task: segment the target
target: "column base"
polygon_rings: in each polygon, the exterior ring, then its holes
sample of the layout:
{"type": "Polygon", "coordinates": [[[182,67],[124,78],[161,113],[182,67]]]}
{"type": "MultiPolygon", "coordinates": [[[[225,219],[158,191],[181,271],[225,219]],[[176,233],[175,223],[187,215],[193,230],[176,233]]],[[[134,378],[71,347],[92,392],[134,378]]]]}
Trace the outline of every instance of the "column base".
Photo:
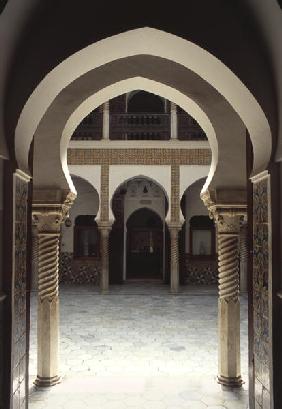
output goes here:
{"type": "Polygon", "coordinates": [[[109,289],[106,289],[100,288],[100,293],[105,295],[108,294],[109,294],[109,289]]]}
{"type": "Polygon", "coordinates": [[[222,376],[218,376],[217,379],[218,383],[225,387],[230,388],[238,388],[242,387],[243,382],[244,383],[241,377],[242,376],[236,377],[227,377],[220,375],[222,376]]]}
{"type": "Polygon", "coordinates": [[[171,294],[175,294],[175,295],[179,293],[179,289],[172,289],[171,287],[170,292],[171,294]]]}
{"type": "Polygon", "coordinates": [[[60,376],[48,377],[42,377],[38,375],[35,381],[34,382],[35,386],[40,387],[50,387],[55,385],[61,382],[61,380],[60,376]]]}

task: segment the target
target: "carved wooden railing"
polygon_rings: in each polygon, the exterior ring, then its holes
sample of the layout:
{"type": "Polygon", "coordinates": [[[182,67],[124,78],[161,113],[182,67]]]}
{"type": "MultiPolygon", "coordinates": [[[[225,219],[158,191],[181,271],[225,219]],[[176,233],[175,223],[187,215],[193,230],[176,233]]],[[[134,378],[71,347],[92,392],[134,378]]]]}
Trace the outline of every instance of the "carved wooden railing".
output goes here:
{"type": "MultiPolygon", "coordinates": [[[[137,113],[136,114],[126,113],[120,113],[116,114],[110,114],[110,140],[169,140],[171,133],[171,117],[169,113],[159,114],[137,113]]],[[[102,139],[103,129],[103,116],[102,112],[96,112],[88,116],[77,128],[72,137],[73,140],[98,140],[102,139]]],[[[207,140],[206,136],[196,121],[187,114],[177,114],[178,130],[178,139],[183,140],[207,140]]]]}
{"type": "Polygon", "coordinates": [[[72,137],[72,140],[98,140],[102,139],[103,127],[103,113],[101,112],[95,112],[90,115],[87,116],[80,124],[76,129],[72,137]]]}
{"type": "Polygon", "coordinates": [[[142,113],[132,114],[127,113],[123,114],[110,114],[110,138],[114,140],[168,140],[170,137],[170,114],[154,114],[142,113]]]}
{"type": "Polygon", "coordinates": [[[178,139],[181,140],[207,140],[206,134],[204,132],[196,121],[190,116],[184,113],[178,113],[177,117],[178,133],[178,139]]]}

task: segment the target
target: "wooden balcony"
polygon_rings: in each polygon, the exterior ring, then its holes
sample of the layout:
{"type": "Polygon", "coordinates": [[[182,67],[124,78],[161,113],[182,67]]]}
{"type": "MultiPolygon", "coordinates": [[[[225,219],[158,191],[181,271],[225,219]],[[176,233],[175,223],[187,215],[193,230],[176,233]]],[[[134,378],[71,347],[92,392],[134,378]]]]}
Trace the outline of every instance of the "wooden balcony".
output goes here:
{"type": "MultiPolygon", "coordinates": [[[[171,116],[167,113],[159,114],[137,113],[139,114],[123,113],[110,114],[109,121],[109,134],[111,140],[169,140],[171,136],[171,116]]],[[[103,112],[96,112],[86,118],[77,128],[72,136],[72,140],[98,140],[102,139],[103,131],[103,112]]],[[[178,140],[207,140],[206,135],[195,120],[187,114],[178,113],[177,118],[178,140]]]]}

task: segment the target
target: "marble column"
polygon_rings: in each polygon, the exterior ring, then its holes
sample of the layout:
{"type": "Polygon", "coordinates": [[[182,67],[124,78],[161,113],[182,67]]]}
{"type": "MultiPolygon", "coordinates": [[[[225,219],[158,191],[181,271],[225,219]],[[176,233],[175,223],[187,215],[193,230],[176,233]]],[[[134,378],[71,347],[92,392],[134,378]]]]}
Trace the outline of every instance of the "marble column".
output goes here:
{"type": "Polygon", "coordinates": [[[218,258],[218,274],[219,288],[218,311],[219,349],[218,382],[224,386],[231,387],[241,387],[242,383],[240,364],[240,312],[239,289],[239,241],[240,223],[241,215],[232,212],[232,209],[229,213],[226,209],[223,213],[217,212],[215,219],[217,226],[218,258]]]}
{"type": "Polygon", "coordinates": [[[171,245],[170,264],[171,275],[170,276],[170,287],[171,293],[178,293],[179,289],[179,233],[181,229],[181,223],[169,223],[168,226],[170,234],[171,245]]]}
{"type": "Polygon", "coordinates": [[[112,226],[112,222],[108,221],[103,221],[105,222],[100,221],[99,223],[98,221],[98,226],[100,233],[100,247],[101,261],[100,284],[100,289],[102,293],[107,293],[109,290],[109,237],[112,226]]]}
{"type": "Polygon", "coordinates": [[[246,216],[245,191],[231,191],[212,193],[213,198],[208,190],[201,194],[201,198],[208,209],[211,218],[215,220],[216,226],[218,261],[218,286],[219,290],[218,307],[218,335],[219,343],[218,366],[218,382],[226,387],[234,388],[242,386],[240,362],[240,312],[239,289],[239,242],[240,226],[246,216]],[[237,198],[238,204],[233,204],[229,202],[216,203],[214,197],[221,195],[225,198],[237,198]]]}
{"type": "Polygon", "coordinates": [[[178,134],[177,117],[177,107],[175,103],[171,102],[171,139],[176,139],[178,138],[178,134]]]}
{"type": "Polygon", "coordinates": [[[47,387],[55,385],[60,381],[58,364],[59,344],[59,308],[58,285],[59,255],[59,242],[61,231],[61,224],[67,215],[74,198],[68,197],[65,203],[61,204],[57,203],[39,204],[33,204],[33,222],[37,225],[38,245],[38,304],[37,327],[37,377],[35,381],[36,386],[47,387]]]}
{"type": "Polygon", "coordinates": [[[109,101],[108,101],[103,104],[103,139],[109,139],[109,134],[110,122],[109,105],[109,101]]]}

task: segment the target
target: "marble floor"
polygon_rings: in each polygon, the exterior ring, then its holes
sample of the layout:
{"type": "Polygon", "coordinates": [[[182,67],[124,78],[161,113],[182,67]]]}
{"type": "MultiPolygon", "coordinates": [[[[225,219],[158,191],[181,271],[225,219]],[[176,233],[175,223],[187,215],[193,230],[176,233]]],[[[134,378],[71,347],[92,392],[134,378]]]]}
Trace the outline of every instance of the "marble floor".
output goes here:
{"type": "MultiPolygon", "coordinates": [[[[50,389],[37,389],[32,385],[36,374],[36,295],[32,295],[30,366],[30,409],[190,409],[247,409],[247,382],[241,390],[225,391],[216,383],[217,365],[217,302],[216,287],[183,287],[179,295],[170,295],[167,286],[157,283],[133,282],[122,286],[112,286],[109,294],[102,295],[90,286],[61,286],[60,291],[61,332],[60,347],[60,363],[62,383],[50,389]]],[[[241,296],[241,355],[243,380],[247,381],[247,297],[241,296]]]]}

